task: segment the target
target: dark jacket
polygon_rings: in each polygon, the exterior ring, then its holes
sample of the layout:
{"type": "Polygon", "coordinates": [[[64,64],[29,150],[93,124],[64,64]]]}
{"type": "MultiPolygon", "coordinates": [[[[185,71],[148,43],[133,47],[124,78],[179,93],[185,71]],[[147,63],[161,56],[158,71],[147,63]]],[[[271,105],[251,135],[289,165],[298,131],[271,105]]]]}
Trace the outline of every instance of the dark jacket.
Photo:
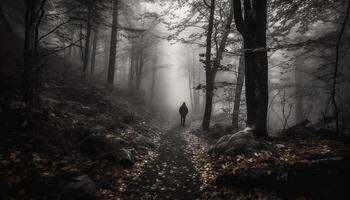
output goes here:
{"type": "Polygon", "coordinates": [[[186,116],[188,112],[188,108],[187,108],[186,104],[181,104],[183,105],[179,108],[179,112],[181,116],[186,116]]]}

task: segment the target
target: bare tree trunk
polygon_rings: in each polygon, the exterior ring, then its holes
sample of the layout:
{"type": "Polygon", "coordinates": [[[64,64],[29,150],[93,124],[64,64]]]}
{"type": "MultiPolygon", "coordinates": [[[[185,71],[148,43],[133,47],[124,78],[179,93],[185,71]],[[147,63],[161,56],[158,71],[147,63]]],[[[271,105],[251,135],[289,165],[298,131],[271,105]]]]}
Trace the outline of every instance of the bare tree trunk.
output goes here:
{"type": "Polygon", "coordinates": [[[44,7],[47,0],[28,0],[26,4],[25,23],[24,54],[24,59],[23,68],[24,66],[23,75],[23,97],[29,109],[32,108],[40,106],[40,97],[41,75],[41,68],[39,60],[38,47],[38,40],[40,24],[42,19],[44,15],[44,7]]]}
{"type": "Polygon", "coordinates": [[[302,89],[303,81],[303,77],[302,73],[300,73],[302,66],[303,63],[302,58],[298,58],[296,62],[295,71],[295,112],[295,124],[297,124],[303,120],[304,120],[303,105],[303,93],[302,89]]]}
{"type": "Polygon", "coordinates": [[[239,65],[237,72],[238,73],[236,87],[235,92],[235,96],[233,112],[232,117],[232,124],[233,130],[238,130],[239,118],[239,114],[241,102],[241,97],[244,81],[245,66],[244,63],[245,63],[244,59],[244,55],[243,54],[240,58],[239,65]]]}
{"type": "Polygon", "coordinates": [[[350,8],[350,0],[348,0],[348,2],[346,14],[344,21],[342,25],[338,39],[336,45],[336,57],[335,66],[334,70],[333,77],[332,94],[331,94],[333,106],[334,108],[334,112],[336,123],[336,131],[339,132],[339,114],[338,107],[336,99],[337,85],[338,72],[339,58],[339,54],[341,42],[345,29],[347,21],[349,16],[350,8]]]}
{"type": "Polygon", "coordinates": [[[266,0],[244,0],[244,20],[242,13],[241,0],[234,0],[235,16],[235,20],[237,29],[242,35],[244,40],[246,77],[246,93],[247,115],[247,126],[254,128],[255,135],[264,138],[268,137],[267,132],[267,118],[268,96],[268,66],[266,44],[267,7],[267,3],[266,0]]]}
{"type": "Polygon", "coordinates": [[[136,64],[137,62],[136,69],[136,91],[139,92],[140,90],[141,83],[142,79],[143,68],[144,64],[144,57],[143,53],[144,54],[142,49],[140,49],[137,55],[137,60],[136,64]]]}
{"type": "Polygon", "coordinates": [[[91,57],[91,75],[92,77],[95,71],[96,57],[97,46],[98,42],[98,26],[97,29],[96,29],[94,34],[93,45],[91,57]]]}
{"type": "Polygon", "coordinates": [[[84,57],[83,41],[83,26],[81,22],[79,25],[79,33],[80,41],[79,39],[80,43],[79,41],[80,45],[79,47],[80,57],[80,65],[84,60],[85,55],[84,57]]]}
{"type": "Polygon", "coordinates": [[[110,52],[109,59],[109,63],[107,79],[107,90],[112,91],[114,86],[114,80],[115,70],[116,60],[117,42],[118,14],[118,12],[119,0],[113,0],[113,18],[111,34],[110,52]]]}
{"type": "Polygon", "coordinates": [[[211,68],[211,58],[212,38],[214,21],[215,1],[216,0],[211,0],[210,8],[210,12],[208,28],[206,42],[206,58],[205,62],[206,82],[207,82],[206,89],[206,97],[205,110],[204,117],[202,123],[202,127],[204,130],[208,130],[210,125],[210,121],[212,109],[212,105],[213,91],[214,87],[212,82],[213,82],[211,74],[212,74],[211,68]]]}
{"type": "MultiPolygon", "coordinates": [[[[73,54],[72,56],[73,52],[74,45],[70,46],[72,47],[69,47],[68,52],[68,61],[71,62],[72,62],[73,54]]],[[[74,42],[74,30],[72,27],[71,34],[70,43],[73,44],[74,42]]]]}
{"type": "Polygon", "coordinates": [[[109,49],[110,41],[108,39],[108,37],[105,37],[104,52],[104,63],[103,76],[104,74],[107,78],[108,66],[109,53],[109,49]]]}
{"type": "Polygon", "coordinates": [[[192,111],[192,112],[194,111],[194,107],[193,94],[192,78],[192,72],[191,74],[192,69],[191,71],[192,66],[188,66],[188,80],[189,92],[190,100],[192,111]]]}
{"type": "Polygon", "coordinates": [[[82,78],[82,82],[85,83],[86,81],[87,72],[89,60],[90,48],[90,41],[91,33],[92,25],[91,27],[92,15],[92,9],[90,3],[89,3],[88,7],[88,11],[86,33],[85,46],[85,50],[83,64],[82,78]]]}
{"type": "MultiPolygon", "coordinates": [[[[197,79],[196,75],[197,75],[195,67],[197,66],[195,60],[195,53],[193,49],[192,51],[192,86],[195,87],[199,84],[199,80],[197,84],[197,79]]],[[[193,103],[194,105],[193,110],[194,114],[197,114],[199,109],[199,95],[197,90],[192,88],[193,99],[193,103]]]]}
{"type": "Polygon", "coordinates": [[[151,90],[150,99],[153,100],[154,96],[155,86],[156,80],[157,62],[158,59],[156,58],[158,58],[156,54],[154,60],[154,61],[152,69],[152,79],[151,90]]]}
{"type": "Polygon", "coordinates": [[[134,45],[132,44],[130,56],[130,60],[129,77],[129,81],[128,88],[131,93],[134,89],[134,84],[135,68],[135,58],[134,45]]]}
{"type": "MultiPolygon", "coordinates": [[[[230,13],[227,19],[227,20],[224,33],[220,42],[219,48],[216,53],[216,57],[214,61],[214,65],[212,67],[211,65],[210,54],[208,54],[208,46],[207,44],[206,66],[206,79],[207,83],[206,94],[206,104],[204,117],[202,125],[202,129],[206,130],[208,129],[210,125],[210,121],[212,110],[212,105],[214,89],[216,73],[221,64],[221,61],[223,53],[225,49],[228,36],[231,30],[231,26],[233,19],[233,0],[231,0],[230,7],[230,13]]],[[[215,11],[211,10],[211,13],[209,23],[209,27],[214,25],[211,17],[214,17],[214,12],[215,11]]],[[[213,9],[215,10],[215,2],[212,1],[211,9],[213,9]]],[[[212,31],[213,26],[211,27],[211,33],[212,31]]],[[[208,43],[208,39],[207,37],[207,41],[208,43]]],[[[209,53],[211,53],[210,50],[209,53]]],[[[209,29],[208,32],[209,34],[209,29]]]]}

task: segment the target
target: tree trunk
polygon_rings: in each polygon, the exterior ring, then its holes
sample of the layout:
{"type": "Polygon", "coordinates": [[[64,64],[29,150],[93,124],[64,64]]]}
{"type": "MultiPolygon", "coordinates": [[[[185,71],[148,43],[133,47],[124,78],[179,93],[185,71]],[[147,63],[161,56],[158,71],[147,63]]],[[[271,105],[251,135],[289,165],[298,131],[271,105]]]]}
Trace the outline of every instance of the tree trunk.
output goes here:
{"type": "Polygon", "coordinates": [[[332,91],[331,96],[334,109],[334,113],[336,122],[336,131],[339,132],[339,114],[338,107],[336,99],[337,86],[338,70],[339,58],[339,54],[341,42],[346,26],[347,21],[349,16],[350,8],[350,0],[348,0],[348,2],[346,14],[344,21],[342,25],[338,39],[336,45],[336,57],[335,66],[333,74],[333,80],[332,91]]]}
{"type": "Polygon", "coordinates": [[[119,0],[114,0],[113,3],[113,18],[111,34],[109,62],[108,72],[107,79],[107,90],[112,91],[113,89],[114,83],[114,79],[116,60],[117,40],[118,16],[118,12],[119,0]]]}
{"type": "Polygon", "coordinates": [[[87,72],[89,60],[90,48],[90,41],[91,33],[92,25],[91,27],[92,15],[92,10],[91,5],[88,5],[88,11],[86,33],[85,47],[84,51],[85,51],[84,55],[82,77],[82,82],[85,83],[86,81],[87,72]]]}
{"type": "Polygon", "coordinates": [[[247,126],[254,128],[254,133],[258,136],[263,138],[268,137],[267,132],[267,118],[268,96],[268,65],[266,45],[267,5],[266,0],[252,0],[254,1],[246,0],[244,2],[244,19],[243,21],[241,2],[240,0],[234,0],[235,18],[237,29],[242,35],[244,40],[246,76],[246,93],[247,115],[247,126]]]}
{"type": "Polygon", "coordinates": [[[129,77],[129,79],[128,88],[131,93],[134,89],[134,84],[135,68],[135,57],[134,46],[133,43],[131,47],[130,60],[129,77]]]}
{"type": "Polygon", "coordinates": [[[210,125],[210,121],[212,109],[212,104],[213,92],[214,86],[212,82],[213,81],[211,75],[212,73],[211,68],[211,58],[212,38],[214,21],[215,1],[216,0],[211,0],[210,8],[210,12],[208,28],[206,42],[206,50],[205,69],[207,86],[206,87],[206,97],[205,110],[203,119],[202,124],[202,129],[204,130],[208,130],[210,125]]]}
{"type": "Polygon", "coordinates": [[[244,56],[243,54],[240,58],[239,64],[237,72],[238,73],[236,87],[235,92],[235,96],[233,112],[232,117],[232,124],[233,130],[238,130],[239,119],[239,115],[241,100],[241,95],[243,87],[244,81],[245,66],[244,63],[244,56]]]}
{"type": "Polygon", "coordinates": [[[155,55],[154,61],[152,69],[152,79],[151,90],[150,99],[153,100],[154,96],[155,86],[156,80],[157,62],[157,55],[155,55]]]}
{"type": "Polygon", "coordinates": [[[40,104],[40,96],[41,74],[41,67],[39,62],[38,47],[38,38],[41,21],[44,15],[44,7],[47,0],[28,0],[26,4],[25,23],[24,53],[23,64],[23,98],[26,103],[28,109],[38,107],[40,104]]]}
{"type": "MultiPolygon", "coordinates": [[[[206,62],[206,78],[207,82],[206,99],[206,104],[205,113],[202,126],[205,131],[209,128],[212,109],[212,104],[214,91],[215,79],[217,71],[221,64],[221,61],[223,53],[225,49],[228,36],[231,30],[231,26],[233,19],[233,0],[231,0],[230,7],[230,12],[228,17],[227,20],[224,33],[220,42],[219,48],[216,53],[216,57],[214,61],[214,65],[212,67],[210,64],[210,54],[208,55],[207,53],[206,62]]],[[[211,9],[215,9],[215,2],[212,2],[211,9]]],[[[214,26],[213,25],[213,22],[210,18],[209,22],[209,26],[214,26]]],[[[214,11],[211,10],[211,15],[210,17],[214,17],[214,11]]],[[[209,29],[208,32],[209,34],[209,29]]]]}
{"type": "MultiPolygon", "coordinates": [[[[73,51],[74,45],[70,46],[72,47],[69,47],[68,52],[68,59],[67,57],[68,62],[72,63],[73,53],[73,51]]],[[[71,33],[70,43],[72,44],[74,43],[74,28],[72,28],[71,33]]]]}
{"type": "Polygon", "coordinates": [[[192,66],[188,66],[188,78],[189,94],[190,100],[192,112],[194,111],[194,107],[193,94],[192,78],[192,72],[191,74],[192,69],[191,71],[192,66]]]}
{"type": "MultiPolygon", "coordinates": [[[[199,80],[197,84],[197,80],[196,74],[197,76],[196,70],[197,64],[196,66],[195,57],[196,54],[195,53],[193,49],[192,52],[192,86],[195,87],[199,84],[199,80]]],[[[193,99],[193,103],[194,105],[193,110],[194,114],[198,114],[199,108],[199,95],[197,90],[192,88],[193,99]]]]}
{"type": "Polygon", "coordinates": [[[142,75],[143,71],[144,59],[143,55],[143,51],[144,50],[140,49],[137,55],[136,68],[136,91],[139,92],[140,90],[142,75]]]}
{"type": "Polygon", "coordinates": [[[104,63],[103,76],[104,74],[106,78],[107,77],[108,71],[108,66],[109,62],[108,64],[109,54],[109,50],[110,40],[109,42],[108,37],[105,37],[104,52],[104,63]]]}
{"type": "Polygon", "coordinates": [[[84,56],[83,41],[83,26],[81,22],[79,25],[79,35],[80,39],[79,42],[80,46],[79,47],[80,57],[80,61],[79,65],[80,64],[84,62],[84,57],[86,56],[84,56]]]}
{"type": "Polygon", "coordinates": [[[91,57],[91,75],[92,77],[95,71],[96,57],[96,56],[98,37],[98,26],[96,30],[95,30],[93,42],[93,47],[91,57]]]}
{"type": "Polygon", "coordinates": [[[304,120],[303,107],[303,93],[302,89],[303,81],[303,77],[302,73],[300,73],[302,66],[303,62],[302,59],[298,58],[297,62],[296,60],[295,73],[295,114],[295,124],[297,124],[303,120],[304,120]]]}

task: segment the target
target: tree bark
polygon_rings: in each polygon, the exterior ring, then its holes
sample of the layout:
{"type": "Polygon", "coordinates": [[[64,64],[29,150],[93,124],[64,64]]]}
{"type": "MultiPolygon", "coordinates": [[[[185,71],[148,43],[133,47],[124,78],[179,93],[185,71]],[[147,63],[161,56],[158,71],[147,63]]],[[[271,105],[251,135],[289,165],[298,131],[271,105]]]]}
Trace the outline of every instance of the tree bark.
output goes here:
{"type": "Polygon", "coordinates": [[[266,45],[267,5],[266,0],[244,0],[244,21],[242,13],[241,0],[234,0],[235,19],[237,30],[242,34],[244,42],[246,75],[246,93],[247,115],[247,126],[254,128],[254,132],[256,136],[265,138],[268,137],[267,132],[267,118],[268,96],[268,65],[266,45]]]}
{"type": "Polygon", "coordinates": [[[118,12],[119,0],[114,0],[113,3],[113,18],[111,34],[110,48],[109,63],[107,79],[107,90],[112,91],[114,86],[114,78],[116,61],[117,41],[118,16],[118,12]]]}
{"type": "Polygon", "coordinates": [[[237,72],[238,73],[236,87],[235,92],[235,96],[233,112],[232,117],[232,124],[233,130],[237,131],[238,130],[239,118],[239,114],[241,102],[241,97],[244,81],[245,66],[244,63],[245,63],[244,59],[244,55],[243,54],[240,58],[239,64],[237,72]]]}
{"type": "Polygon", "coordinates": [[[213,86],[211,74],[212,74],[211,69],[211,58],[212,38],[214,21],[215,1],[216,0],[211,0],[210,8],[210,12],[208,28],[206,42],[206,56],[205,63],[206,83],[207,81],[206,90],[206,99],[204,117],[202,123],[202,129],[204,130],[208,130],[210,125],[210,121],[212,109],[212,102],[213,92],[214,86],[213,86]]]}

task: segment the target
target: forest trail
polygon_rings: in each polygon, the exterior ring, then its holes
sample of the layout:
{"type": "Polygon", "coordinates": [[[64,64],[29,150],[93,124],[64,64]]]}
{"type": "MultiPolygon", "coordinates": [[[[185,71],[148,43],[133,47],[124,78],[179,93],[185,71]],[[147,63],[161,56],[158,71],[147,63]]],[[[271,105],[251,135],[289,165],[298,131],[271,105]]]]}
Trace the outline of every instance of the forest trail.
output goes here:
{"type": "Polygon", "coordinates": [[[143,171],[138,177],[134,177],[128,186],[123,196],[123,199],[171,199],[173,200],[198,199],[200,187],[200,180],[199,175],[194,166],[190,158],[185,154],[186,142],[181,136],[182,132],[186,131],[186,129],[179,126],[175,126],[161,136],[159,151],[159,156],[149,162],[144,166],[143,171]]]}

